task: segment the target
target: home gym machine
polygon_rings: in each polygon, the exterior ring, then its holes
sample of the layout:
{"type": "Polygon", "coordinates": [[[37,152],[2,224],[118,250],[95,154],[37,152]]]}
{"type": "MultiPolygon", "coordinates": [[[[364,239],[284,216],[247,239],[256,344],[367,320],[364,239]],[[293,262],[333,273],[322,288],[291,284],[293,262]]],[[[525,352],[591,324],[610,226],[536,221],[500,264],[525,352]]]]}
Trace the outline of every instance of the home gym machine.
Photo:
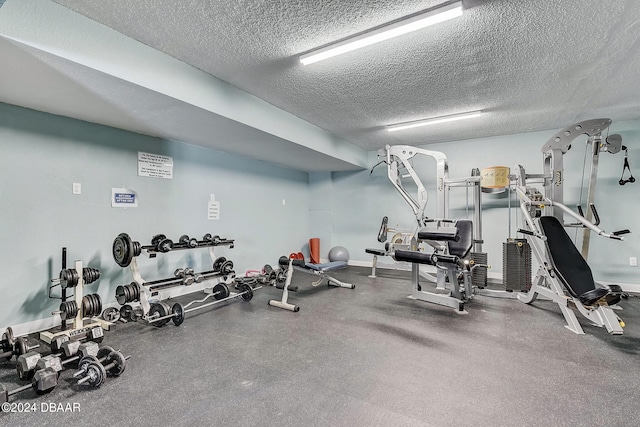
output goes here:
{"type": "Polygon", "coordinates": [[[184,235],[175,243],[162,234],[154,236],[149,245],[142,245],[125,233],[121,233],[114,240],[112,250],[115,261],[121,267],[130,266],[134,282],[116,288],[116,300],[122,306],[119,311],[113,309],[103,313],[103,317],[114,319],[118,318],[124,321],[136,321],[141,319],[152,325],[160,327],[171,321],[178,327],[183,322],[187,313],[237,298],[247,301],[252,300],[254,288],[245,283],[237,284],[238,292],[230,292],[229,285],[234,282],[235,274],[232,261],[222,257],[216,258],[214,248],[220,246],[234,247],[234,240],[213,236],[208,233],[200,240],[184,235]],[[187,250],[207,247],[213,264],[211,270],[195,272],[193,268],[176,268],[173,277],[146,282],[142,277],[137,264],[137,256],[143,254],[150,258],[155,258],[158,254],[178,250],[187,250]],[[162,292],[179,286],[191,288],[189,293],[201,291],[207,294],[204,298],[192,301],[185,305],[177,302],[170,306],[163,298],[162,292]],[[216,300],[211,302],[205,302],[212,297],[216,300]]]}
{"type": "Polygon", "coordinates": [[[52,279],[48,291],[49,298],[62,300],[58,310],[51,313],[55,316],[60,316],[61,322],[59,327],[39,333],[41,340],[50,345],[53,352],[58,351],[63,343],[69,340],[85,340],[101,342],[104,336],[104,330],[109,330],[114,324],[99,317],[102,311],[102,302],[100,296],[96,293],[84,295],[84,287],[96,282],[100,277],[100,270],[83,266],[82,261],[76,260],[73,267],[67,269],[67,249],[62,247],[62,268],[57,278],[52,279]],[[58,286],[62,289],[59,296],[54,296],[51,291],[58,286]],[[73,295],[67,294],[73,288],[73,295]]]}
{"type": "MultiPolygon", "coordinates": [[[[366,248],[364,252],[373,255],[372,268],[372,273],[367,277],[376,278],[376,271],[378,267],[378,256],[388,257],[386,256],[392,257],[396,250],[405,250],[410,249],[414,235],[412,231],[403,231],[396,228],[390,228],[388,225],[388,217],[384,216],[381,223],[377,238],[377,241],[384,244],[383,249],[373,248],[366,248]],[[388,238],[389,231],[394,233],[390,239],[388,238]]],[[[393,266],[398,270],[398,264],[393,266]]]]}
{"type": "MultiPolygon", "coordinates": [[[[464,302],[473,298],[474,287],[485,288],[487,280],[487,254],[482,252],[482,243],[481,192],[479,171],[474,170],[472,176],[458,179],[451,179],[448,175],[448,162],[444,153],[404,145],[388,146],[378,152],[379,162],[387,164],[387,177],[411,208],[416,219],[416,229],[411,240],[410,248],[386,252],[397,261],[412,262],[412,298],[454,308],[458,313],[464,313],[464,302]],[[413,167],[413,161],[416,156],[425,156],[436,160],[436,219],[429,219],[425,213],[428,200],[427,190],[413,167]],[[468,199],[470,189],[473,196],[474,211],[473,220],[449,220],[449,196],[450,188],[465,187],[468,199]],[[420,282],[421,276],[436,284],[434,292],[424,290],[420,282]],[[407,178],[416,188],[416,197],[412,196],[404,182],[407,178]],[[437,267],[435,276],[420,266],[424,264],[437,267]],[[433,247],[434,252],[430,255],[424,252],[424,245],[433,247]]],[[[386,222],[383,218],[378,240],[385,237],[386,222]]]]}
{"type": "Polygon", "coordinates": [[[516,165],[516,192],[520,200],[520,209],[523,215],[523,228],[517,231],[524,235],[539,265],[536,276],[529,291],[517,294],[519,300],[528,304],[533,303],[539,294],[557,303],[567,323],[566,327],[578,335],[584,332],[571,306],[595,325],[606,328],[610,334],[618,335],[623,333],[624,322],[615,314],[611,307],[619,302],[622,296],[622,289],[616,285],[603,286],[595,282],[590,268],[586,261],[591,233],[615,240],[623,240],[623,235],[631,231],[624,230],[608,233],[599,228],[600,218],[594,203],[594,196],[599,154],[603,152],[616,153],[622,149],[622,138],[618,135],[611,135],[603,140],[602,133],[612,124],[610,119],[592,119],[575,124],[557,133],[542,148],[544,167],[544,174],[527,174],[521,165],[516,165]],[[571,144],[578,136],[587,135],[587,147],[591,147],[592,159],[587,199],[588,207],[586,217],[578,204],[578,214],[562,203],[564,178],[563,155],[571,148],[571,144]],[[582,252],[580,252],[565,230],[566,226],[583,228],[582,252]],[[571,222],[564,222],[567,215],[571,222]]]}

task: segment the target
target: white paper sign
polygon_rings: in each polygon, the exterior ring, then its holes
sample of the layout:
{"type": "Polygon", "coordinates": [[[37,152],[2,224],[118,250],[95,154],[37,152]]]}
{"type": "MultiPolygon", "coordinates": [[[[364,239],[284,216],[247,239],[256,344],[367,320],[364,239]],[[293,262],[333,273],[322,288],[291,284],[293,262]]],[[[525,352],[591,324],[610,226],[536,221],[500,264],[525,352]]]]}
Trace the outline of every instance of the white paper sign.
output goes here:
{"type": "Polygon", "coordinates": [[[138,152],[138,176],[145,177],[150,177],[168,179],[173,179],[173,158],[168,156],[159,155],[150,153],[138,152]]]}
{"type": "Polygon", "coordinates": [[[211,193],[211,198],[209,202],[208,203],[208,219],[211,220],[219,220],[220,218],[220,203],[219,201],[215,201],[215,195],[211,193]]]}
{"type": "Polygon", "coordinates": [[[120,207],[124,208],[131,207],[138,207],[138,197],[137,193],[133,190],[125,188],[112,188],[111,207],[120,207]]]}

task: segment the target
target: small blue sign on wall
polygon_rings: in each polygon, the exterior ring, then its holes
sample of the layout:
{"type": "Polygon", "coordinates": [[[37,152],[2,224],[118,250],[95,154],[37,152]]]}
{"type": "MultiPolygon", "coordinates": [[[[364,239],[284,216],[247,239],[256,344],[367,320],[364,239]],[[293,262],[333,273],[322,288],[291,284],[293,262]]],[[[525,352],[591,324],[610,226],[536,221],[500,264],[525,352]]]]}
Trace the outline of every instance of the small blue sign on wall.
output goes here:
{"type": "Polygon", "coordinates": [[[123,188],[112,188],[111,207],[123,207],[125,208],[130,207],[138,207],[138,200],[137,193],[131,189],[123,188]]]}

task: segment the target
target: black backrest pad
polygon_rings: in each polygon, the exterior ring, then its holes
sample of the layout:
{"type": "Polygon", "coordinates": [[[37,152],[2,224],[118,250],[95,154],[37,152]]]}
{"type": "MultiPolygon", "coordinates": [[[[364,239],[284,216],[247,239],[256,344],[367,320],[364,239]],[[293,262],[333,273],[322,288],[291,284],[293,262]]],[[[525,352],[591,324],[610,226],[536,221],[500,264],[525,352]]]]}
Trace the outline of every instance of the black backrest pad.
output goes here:
{"type": "Polygon", "coordinates": [[[547,237],[546,246],[556,272],[562,282],[572,296],[577,297],[595,288],[595,285],[590,267],[584,259],[568,235],[563,226],[557,218],[552,216],[544,216],[540,218],[540,225],[545,236],[547,237]]]}
{"type": "Polygon", "coordinates": [[[473,242],[473,224],[471,220],[459,220],[455,223],[458,230],[458,235],[460,239],[457,241],[449,241],[448,244],[449,254],[464,258],[472,248],[473,242]]]}

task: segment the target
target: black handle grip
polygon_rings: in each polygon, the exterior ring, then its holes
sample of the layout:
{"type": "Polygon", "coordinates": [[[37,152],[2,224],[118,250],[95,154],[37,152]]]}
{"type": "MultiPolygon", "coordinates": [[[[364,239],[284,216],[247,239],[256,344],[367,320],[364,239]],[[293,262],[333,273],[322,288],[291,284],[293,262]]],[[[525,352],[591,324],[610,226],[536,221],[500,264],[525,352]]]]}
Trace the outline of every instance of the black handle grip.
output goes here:
{"type": "Polygon", "coordinates": [[[377,238],[379,242],[384,243],[387,239],[387,233],[388,217],[384,216],[382,220],[379,232],[377,238]]]}
{"type": "Polygon", "coordinates": [[[279,264],[283,266],[288,266],[290,261],[293,261],[291,265],[303,267],[305,266],[305,261],[300,259],[295,259],[291,260],[291,259],[285,256],[281,256],[279,259],[279,264]]]}
{"type": "Polygon", "coordinates": [[[632,232],[628,229],[624,229],[622,230],[616,231],[612,233],[613,235],[618,236],[631,233],[632,232]]]}
{"type": "Polygon", "coordinates": [[[594,225],[598,226],[600,223],[600,219],[597,211],[594,204],[593,203],[589,205],[594,217],[594,225]]]}
{"type": "Polygon", "coordinates": [[[517,232],[523,234],[532,235],[530,236],[535,236],[535,233],[531,231],[524,229],[518,229],[517,232]]]}
{"type": "Polygon", "coordinates": [[[584,218],[584,214],[582,208],[582,206],[581,205],[577,205],[577,209],[580,216],[584,218]]]}

